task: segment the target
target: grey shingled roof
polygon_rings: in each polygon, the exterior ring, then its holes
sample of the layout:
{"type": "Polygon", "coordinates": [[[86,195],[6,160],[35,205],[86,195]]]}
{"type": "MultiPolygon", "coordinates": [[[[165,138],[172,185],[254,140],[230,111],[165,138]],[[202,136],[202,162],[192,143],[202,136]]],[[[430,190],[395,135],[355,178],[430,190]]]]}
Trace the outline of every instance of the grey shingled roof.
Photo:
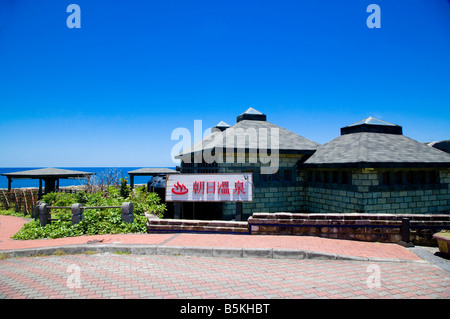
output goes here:
{"type": "Polygon", "coordinates": [[[178,174],[179,172],[175,170],[167,168],[143,168],[135,170],[126,172],[130,175],[134,175],[139,176],[137,175],[148,176],[153,176],[161,174],[178,174]]]}
{"type": "Polygon", "coordinates": [[[8,173],[4,173],[1,175],[17,179],[22,178],[26,179],[27,178],[37,179],[38,178],[46,178],[50,177],[59,178],[69,178],[84,177],[90,175],[95,175],[95,173],[85,172],[81,171],[69,170],[54,168],[45,168],[41,169],[28,170],[17,172],[8,173]]]}
{"type": "Polygon", "coordinates": [[[343,135],[319,147],[315,153],[301,165],[304,167],[320,167],[324,168],[329,167],[450,167],[450,154],[440,151],[420,142],[400,134],[392,134],[369,132],[362,132],[343,135]]]}
{"type": "Polygon", "coordinates": [[[225,128],[226,126],[226,128],[230,127],[230,125],[223,121],[222,121],[218,123],[215,127],[225,128]]]}
{"type": "MultiPolygon", "coordinates": [[[[250,143],[250,139],[246,137],[245,144],[245,149],[255,149],[260,147],[259,140],[260,138],[259,133],[261,133],[261,139],[264,143],[261,147],[267,146],[268,150],[275,149],[281,153],[286,152],[304,153],[306,154],[314,152],[320,144],[310,140],[279,126],[264,120],[250,120],[242,119],[242,115],[247,113],[240,114],[239,122],[224,131],[214,131],[204,139],[193,144],[190,148],[185,150],[175,158],[178,158],[202,151],[217,148],[222,148],[226,153],[226,148],[232,145],[237,149],[237,137],[241,137],[248,133],[256,132],[253,138],[256,144],[250,143]],[[279,141],[278,148],[271,147],[272,136],[270,132],[277,132],[273,129],[278,129],[279,141]],[[233,144],[230,137],[234,137],[235,140],[233,144]]],[[[250,115],[265,116],[261,113],[252,109],[247,110],[250,115]]]]}

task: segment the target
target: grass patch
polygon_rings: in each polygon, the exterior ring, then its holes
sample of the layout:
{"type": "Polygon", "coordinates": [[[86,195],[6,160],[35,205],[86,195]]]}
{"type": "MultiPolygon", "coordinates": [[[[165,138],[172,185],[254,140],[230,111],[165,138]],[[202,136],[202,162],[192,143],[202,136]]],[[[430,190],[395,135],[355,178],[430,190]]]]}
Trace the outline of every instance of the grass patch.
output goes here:
{"type": "Polygon", "coordinates": [[[25,218],[29,218],[32,216],[28,215],[24,215],[24,212],[16,212],[14,208],[11,208],[7,210],[3,209],[0,209],[0,215],[11,216],[25,218]]]}
{"type": "Polygon", "coordinates": [[[131,255],[131,254],[130,252],[120,251],[115,251],[114,254],[117,255],[131,255]]]}

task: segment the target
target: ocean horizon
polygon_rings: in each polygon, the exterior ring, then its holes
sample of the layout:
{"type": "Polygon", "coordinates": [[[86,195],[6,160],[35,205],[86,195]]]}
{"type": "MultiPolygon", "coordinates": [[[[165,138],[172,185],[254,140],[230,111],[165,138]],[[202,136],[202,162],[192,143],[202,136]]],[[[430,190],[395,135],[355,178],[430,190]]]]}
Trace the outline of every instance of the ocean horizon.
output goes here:
{"type": "MultiPolygon", "coordinates": [[[[127,178],[129,186],[130,181],[130,177],[128,173],[130,171],[142,168],[143,167],[56,167],[56,168],[94,173],[98,174],[110,170],[118,170],[123,176],[127,178]]],[[[12,188],[39,188],[39,180],[35,179],[12,179],[12,188]]],[[[84,179],[60,179],[59,187],[63,187],[72,186],[77,186],[84,185],[87,181],[84,179]]],[[[9,167],[7,168],[0,168],[0,174],[16,172],[37,169],[46,168],[44,167],[27,167],[13,168],[9,167]]],[[[151,176],[134,176],[134,184],[146,184],[151,178],[151,176]]],[[[8,189],[8,180],[6,176],[0,176],[0,189],[8,189]]],[[[160,167],[165,168],[175,169],[175,167],[160,167]]]]}

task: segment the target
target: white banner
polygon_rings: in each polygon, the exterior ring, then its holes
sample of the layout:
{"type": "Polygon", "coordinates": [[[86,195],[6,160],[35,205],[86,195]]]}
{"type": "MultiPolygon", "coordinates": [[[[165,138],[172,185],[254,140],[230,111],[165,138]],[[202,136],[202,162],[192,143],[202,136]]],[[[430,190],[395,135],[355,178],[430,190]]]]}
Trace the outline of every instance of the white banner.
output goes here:
{"type": "Polygon", "coordinates": [[[190,174],[168,175],[166,187],[166,201],[193,202],[249,202],[253,200],[253,190],[252,173],[242,173],[238,174],[190,174]]]}

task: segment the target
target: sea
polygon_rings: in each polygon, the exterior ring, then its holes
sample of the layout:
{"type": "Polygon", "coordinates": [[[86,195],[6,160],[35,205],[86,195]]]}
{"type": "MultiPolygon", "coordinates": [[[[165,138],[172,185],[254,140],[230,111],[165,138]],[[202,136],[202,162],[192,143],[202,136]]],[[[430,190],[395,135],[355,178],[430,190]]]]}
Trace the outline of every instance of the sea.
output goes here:
{"type": "MultiPolygon", "coordinates": [[[[72,170],[95,173],[99,175],[113,171],[118,173],[127,178],[129,186],[130,181],[130,177],[128,172],[131,171],[142,168],[143,167],[56,167],[63,169],[72,170]]],[[[23,167],[19,168],[0,168],[0,185],[0,189],[8,189],[8,181],[7,177],[1,175],[1,174],[22,171],[44,168],[45,167],[32,167],[26,168],[23,167]]],[[[12,179],[12,188],[39,188],[39,179],[12,179]]],[[[83,179],[60,179],[59,185],[60,187],[85,185],[87,180],[83,179]]],[[[149,176],[134,176],[134,185],[145,184],[153,177],[149,176]]],[[[166,168],[175,169],[175,167],[164,167],[166,168]]]]}

